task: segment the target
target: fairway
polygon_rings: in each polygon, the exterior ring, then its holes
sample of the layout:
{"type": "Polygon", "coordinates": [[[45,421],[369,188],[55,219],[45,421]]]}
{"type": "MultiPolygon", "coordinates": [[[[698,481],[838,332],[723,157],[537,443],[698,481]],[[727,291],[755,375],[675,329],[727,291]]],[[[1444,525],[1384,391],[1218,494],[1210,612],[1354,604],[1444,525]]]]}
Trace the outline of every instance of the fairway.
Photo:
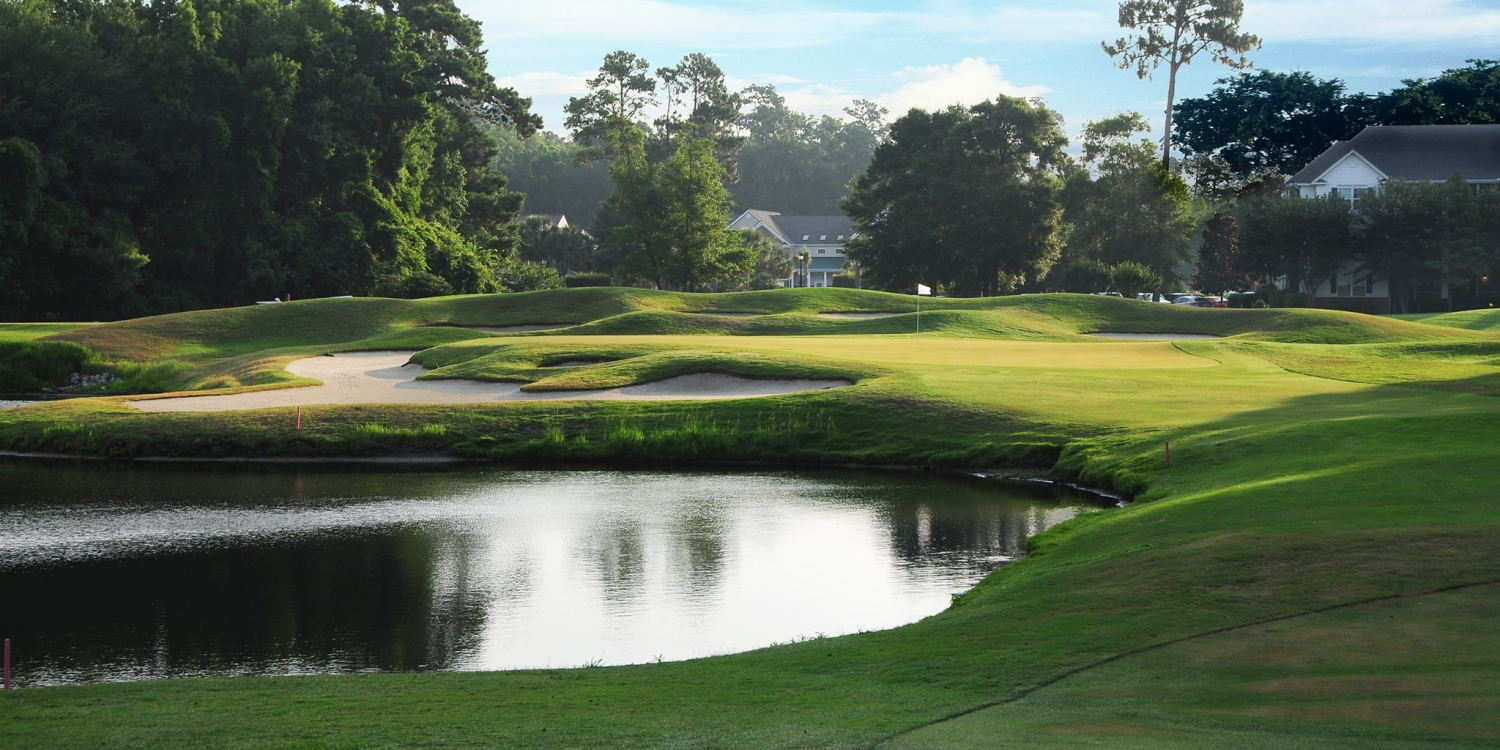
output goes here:
{"type": "MultiPolygon", "coordinates": [[[[1013,341],[891,335],[884,336],[792,337],[722,337],[711,340],[712,347],[816,356],[846,361],[925,366],[968,366],[1078,370],[1158,370],[1215,367],[1217,362],[1187,353],[1166,342],[1100,342],[1092,345],[1054,342],[1013,341]]],[[[660,336],[600,336],[596,337],[548,336],[544,341],[577,345],[684,345],[682,337],[660,336]]]]}

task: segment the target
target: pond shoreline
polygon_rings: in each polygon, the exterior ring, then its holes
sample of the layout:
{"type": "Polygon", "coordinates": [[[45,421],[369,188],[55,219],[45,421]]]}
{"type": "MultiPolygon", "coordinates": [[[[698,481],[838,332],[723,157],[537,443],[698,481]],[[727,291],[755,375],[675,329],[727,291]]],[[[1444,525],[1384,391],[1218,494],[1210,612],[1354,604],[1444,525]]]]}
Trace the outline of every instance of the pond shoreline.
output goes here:
{"type": "MultiPolygon", "coordinates": [[[[532,468],[596,468],[619,469],[624,462],[594,460],[581,462],[474,458],[435,455],[319,457],[179,457],[157,456],[115,457],[108,456],[0,450],[0,459],[17,459],[25,461],[140,464],[160,466],[358,467],[379,468],[447,468],[463,466],[508,466],[532,468]]],[[[818,468],[888,472],[923,473],[970,478],[985,481],[1045,484],[1078,492],[1118,504],[1130,503],[1133,498],[1123,493],[1069,481],[1049,471],[1024,475],[1021,469],[997,467],[936,467],[911,464],[862,464],[849,462],[739,461],[723,460],[643,462],[633,458],[628,464],[643,469],[783,468],[792,469],[818,468]]]]}

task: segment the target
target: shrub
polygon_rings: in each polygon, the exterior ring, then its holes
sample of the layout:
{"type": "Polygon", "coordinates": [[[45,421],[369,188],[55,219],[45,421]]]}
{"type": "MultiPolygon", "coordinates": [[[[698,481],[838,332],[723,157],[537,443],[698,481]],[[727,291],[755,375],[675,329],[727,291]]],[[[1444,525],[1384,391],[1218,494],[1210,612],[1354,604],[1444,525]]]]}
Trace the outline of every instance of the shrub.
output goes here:
{"type": "Polygon", "coordinates": [[[27,393],[65,385],[70,375],[84,371],[85,366],[96,361],[95,355],[83,346],[67,342],[32,342],[0,343],[0,392],[27,393]]]}
{"type": "Polygon", "coordinates": [[[1115,290],[1128,299],[1134,299],[1139,293],[1159,288],[1162,284],[1161,276],[1143,264],[1127,261],[1116,265],[1111,271],[1111,277],[1115,290]]]}
{"type": "Polygon", "coordinates": [[[611,278],[608,274],[600,273],[579,273],[563,278],[564,286],[568,288],[597,287],[604,287],[613,285],[611,278]]]}
{"type": "Polygon", "coordinates": [[[1097,260],[1079,260],[1071,263],[1063,269],[1060,275],[1060,282],[1062,290],[1067,292],[1091,294],[1108,290],[1111,284],[1111,273],[1109,267],[1097,260]]]}
{"type": "Polygon", "coordinates": [[[848,288],[852,289],[857,287],[856,279],[853,275],[845,274],[839,274],[831,277],[831,286],[838,288],[848,288]]]}

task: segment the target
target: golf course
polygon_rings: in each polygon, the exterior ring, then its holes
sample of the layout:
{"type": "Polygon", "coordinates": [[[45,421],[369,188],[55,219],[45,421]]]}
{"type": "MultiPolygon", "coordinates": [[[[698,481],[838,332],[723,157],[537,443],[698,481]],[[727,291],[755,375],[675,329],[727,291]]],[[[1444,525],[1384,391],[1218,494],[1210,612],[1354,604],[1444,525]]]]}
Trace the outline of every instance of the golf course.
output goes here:
{"type": "Polygon", "coordinates": [[[17,461],[87,459],[469,461],[533,467],[803,465],[909,469],[1068,481],[1130,498],[1129,504],[1084,513],[1029,539],[1027,555],[997,569],[941,613],[892,630],[802,640],[744,653],[675,662],[535,671],[219,677],[19,689],[0,694],[1,748],[1213,748],[1494,748],[1500,719],[1500,316],[1489,310],[1402,319],[1313,309],[1203,309],[1073,293],[925,300],[844,288],[698,294],[606,287],[420,299],[328,299],[192,312],[93,325],[3,324],[0,344],[17,362],[60,363],[110,377],[84,396],[0,409],[0,449],[17,461]]]}

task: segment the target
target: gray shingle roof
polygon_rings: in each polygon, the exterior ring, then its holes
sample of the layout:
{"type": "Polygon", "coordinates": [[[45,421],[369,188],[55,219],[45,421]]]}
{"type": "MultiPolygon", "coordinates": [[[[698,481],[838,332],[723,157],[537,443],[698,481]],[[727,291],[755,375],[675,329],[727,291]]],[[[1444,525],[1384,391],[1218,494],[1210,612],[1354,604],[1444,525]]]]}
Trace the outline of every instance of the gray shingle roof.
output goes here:
{"type": "Polygon", "coordinates": [[[1443,181],[1460,171],[1469,181],[1500,180],[1500,125],[1443,125],[1439,126],[1369,126],[1349,141],[1336,143],[1291,179],[1291,184],[1311,184],[1352,150],[1356,152],[1390,178],[1417,181],[1443,181]]]}
{"type": "Polygon", "coordinates": [[[779,215],[774,217],[774,221],[783,237],[793,245],[810,244],[843,244],[853,232],[851,220],[845,216],[791,216],[779,215]]]}

